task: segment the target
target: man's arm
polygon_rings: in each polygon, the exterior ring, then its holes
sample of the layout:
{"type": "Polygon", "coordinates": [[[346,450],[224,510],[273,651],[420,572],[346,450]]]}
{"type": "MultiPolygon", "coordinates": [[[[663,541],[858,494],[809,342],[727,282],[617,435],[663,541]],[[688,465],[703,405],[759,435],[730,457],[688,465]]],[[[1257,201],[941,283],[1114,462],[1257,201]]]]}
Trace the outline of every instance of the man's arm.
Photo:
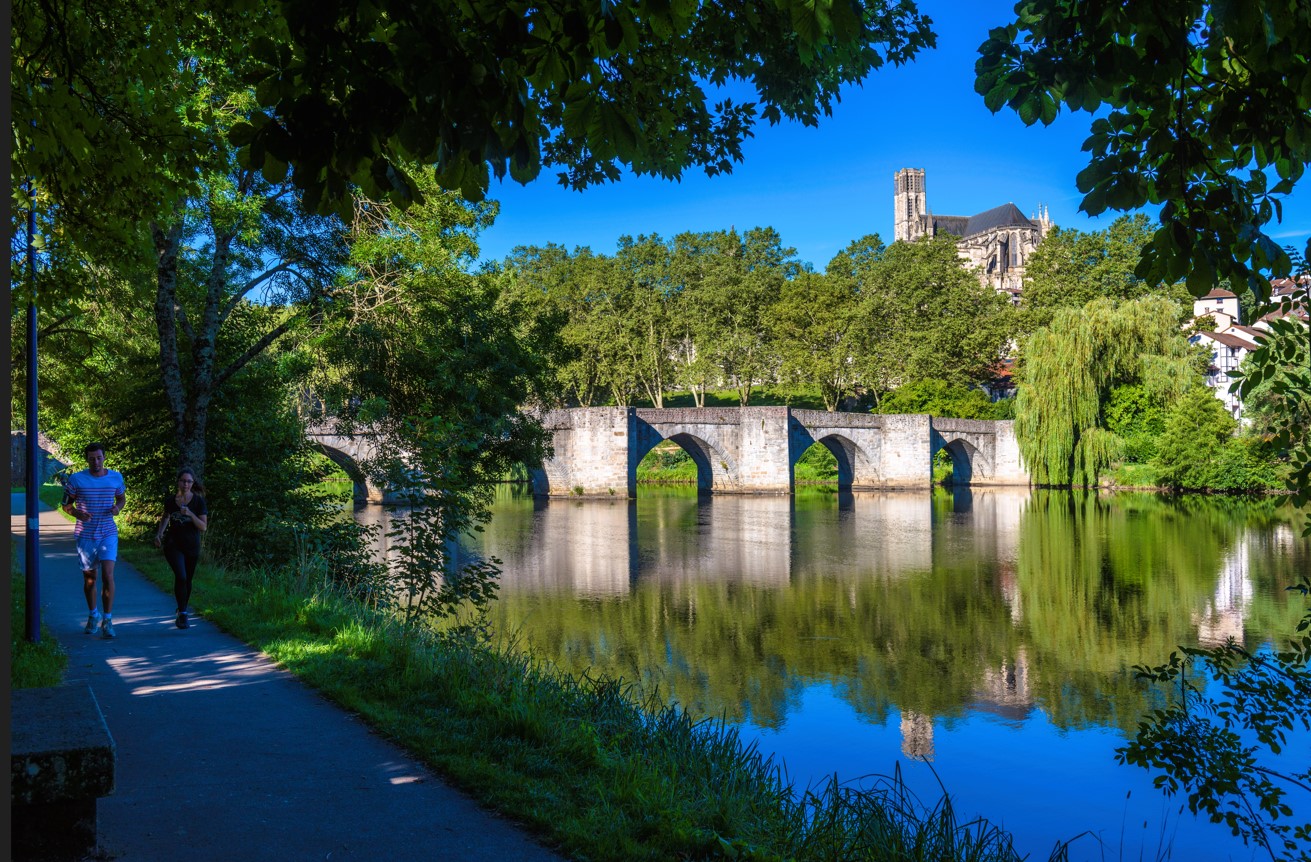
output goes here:
{"type": "Polygon", "coordinates": [[[64,498],[60,508],[67,514],[80,521],[90,519],[90,514],[76,508],[77,493],[77,489],[75,485],[65,487],[64,498]]]}
{"type": "Polygon", "coordinates": [[[115,504],[111,511],[111,515],[115,516],[124,508],[125,502],[125,487],[120,487],[115,494],[115,504]]]}

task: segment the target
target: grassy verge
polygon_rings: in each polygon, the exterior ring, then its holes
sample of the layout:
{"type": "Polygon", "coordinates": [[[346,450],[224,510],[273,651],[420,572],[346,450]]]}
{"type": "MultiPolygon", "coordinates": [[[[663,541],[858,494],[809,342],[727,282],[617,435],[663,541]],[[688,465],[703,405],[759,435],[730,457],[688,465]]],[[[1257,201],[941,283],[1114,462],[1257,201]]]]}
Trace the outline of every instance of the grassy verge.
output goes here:
{"type": "Polygon", "coordinates": [[[1111,485],[1118,488],[1143,488],[1154,489],[1158,487],[1158,478],[1157,471],[1151,466],[1147,464],[1131,463],[1119,463],[1114,466],[1108,478],[1111,485]]]}
{"type": "MultiPolygon", "coordinates": [[[[295,574],[227,571],[202,563],[192,603],[206,618],[268,654],[286,668],[415,753],[487,805],[527,824],[548,842],[576,858],[594,860],[737,859],[772,860],[1016,860],[1008,835],[982,822],[958,823],[948,803],[928,810],[914,802],[895,779],[865,790],[833,784],[800,794],[783,782],[775,765],[720,722],[691,720],[686,714],[653,699],[638,703],[624,684],[607,678],[572,678],[506,644],[492,645],[399,628],[394,621],[348,600],[333,589],[295,574]]],[[[124,547],[122,556],[167,590],[172,579],[161,559],[142,546],[124,547]]]]}
{"type": "Polygon", "coordinates": [[[40,644],[29,643],[25,637],[25,597],[26,581],[18,563],[18,542],[11,546],[11,689],[54,686],[62,681],[67,662],[67,655],[47,627],[42,624],[40,644]]]}

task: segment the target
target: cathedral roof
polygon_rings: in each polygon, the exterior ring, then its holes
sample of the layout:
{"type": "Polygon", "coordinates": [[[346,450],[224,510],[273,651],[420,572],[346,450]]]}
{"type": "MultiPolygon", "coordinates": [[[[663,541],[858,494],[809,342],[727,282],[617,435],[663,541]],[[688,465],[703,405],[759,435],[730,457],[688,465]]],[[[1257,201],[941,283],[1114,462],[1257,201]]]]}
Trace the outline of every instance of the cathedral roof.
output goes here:
{"type": "Polygon", "coordinates": [[[957,216],[931,216],[936,233],[946,233],[964,238],[987,232],[994,229],[1009,227],[1020,227],[1037,229],[1037,225],[1029,219],[1011,202],[969,217],[957,216]]]}

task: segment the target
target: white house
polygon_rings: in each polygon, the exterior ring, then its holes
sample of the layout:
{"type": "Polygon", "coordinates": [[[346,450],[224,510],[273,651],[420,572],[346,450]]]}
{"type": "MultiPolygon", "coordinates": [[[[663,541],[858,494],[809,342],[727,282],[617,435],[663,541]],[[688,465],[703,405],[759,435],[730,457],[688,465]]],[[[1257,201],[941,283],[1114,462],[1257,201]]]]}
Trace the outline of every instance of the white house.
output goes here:
{"type": "Polygon", "coordinates": [[[1242,403],[1238,395],[1228,391],[1234,380],[1231,373],[1238,369],[1243,359],[1258,346],[1250,328],[1238,326],[1223,332],[1198,332],[1189,337],[1190,344],[1199,344],[1211,351],[1211,360],[1205,383],[1214,390],[1216,396],[1225,404],[1226,408],[1235,419],[1241,419],[1242,403]]]}
{"type": "Polygon", "coordinates": [[[1227,290],[1216,288],[1206,295],[1194,301],[1193,317],[1198,318],[1208,315],[1217,316],[1217,331],[1224,331],[1229,325],[1220,325],[1219,315],[1224,315],[1230,319],[1227,323],[1240,322],[1240,315],[1239,302],[1237,295],[1227,290]]]}

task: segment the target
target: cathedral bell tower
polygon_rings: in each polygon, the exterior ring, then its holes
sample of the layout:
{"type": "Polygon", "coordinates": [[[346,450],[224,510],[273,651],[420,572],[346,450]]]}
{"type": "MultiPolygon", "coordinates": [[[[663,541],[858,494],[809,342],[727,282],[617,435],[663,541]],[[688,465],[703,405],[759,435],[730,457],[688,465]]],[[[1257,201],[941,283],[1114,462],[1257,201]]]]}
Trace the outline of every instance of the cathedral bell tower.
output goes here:
{"type": "Polygon", "coordinates": [[[895,172],[894,185],[894,241],[913,241],[927,232],[926,219],[925,169],[905,168],[895,172]]]}

